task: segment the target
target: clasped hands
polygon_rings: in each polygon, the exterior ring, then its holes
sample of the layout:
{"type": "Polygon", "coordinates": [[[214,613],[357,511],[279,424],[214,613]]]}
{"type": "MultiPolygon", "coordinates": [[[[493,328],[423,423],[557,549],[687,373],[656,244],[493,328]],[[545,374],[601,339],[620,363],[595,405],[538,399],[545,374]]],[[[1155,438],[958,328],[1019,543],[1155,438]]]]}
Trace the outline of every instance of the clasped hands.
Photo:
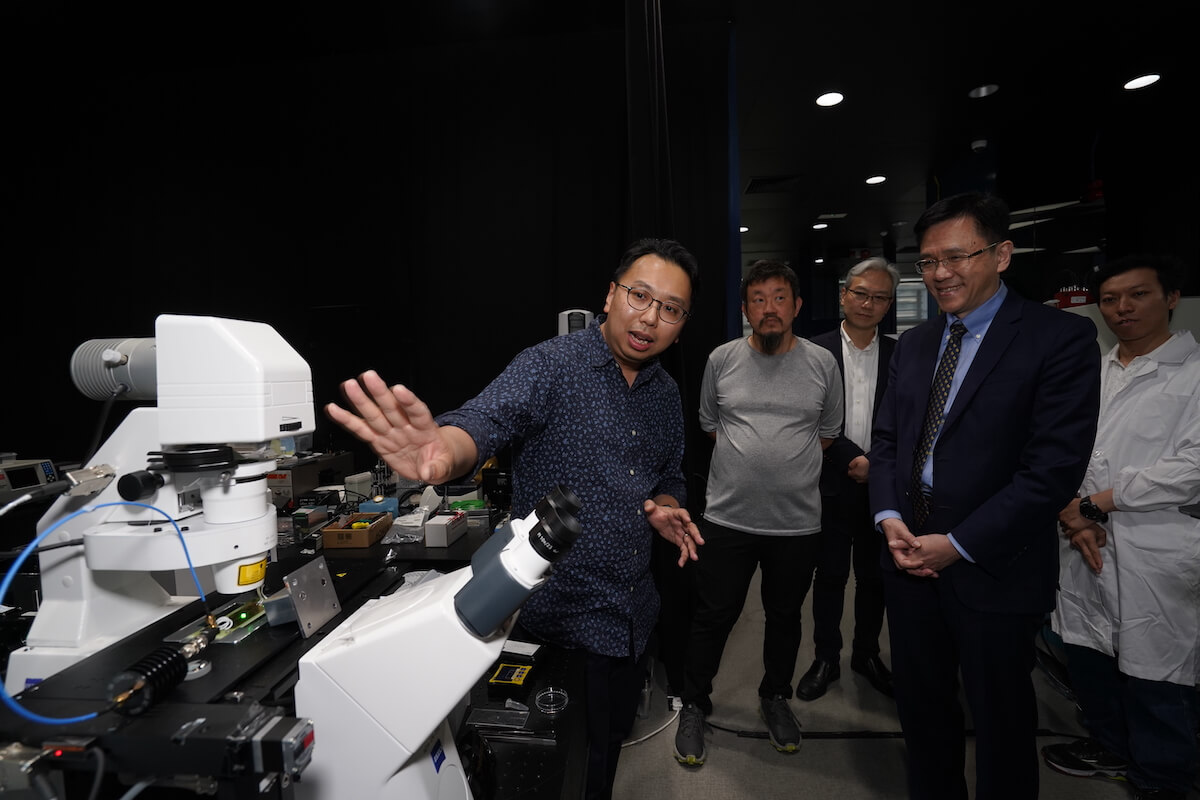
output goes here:
{"type": "Polygon", "coordinates": [[[893,518],[881,521],[880,527],[886,538],[889,551],[897,568],[913,576],[935,578],[944,570],[962,557],[946,534],[932,533],[918,536],[913,534],[901,519],[893,518]]]}

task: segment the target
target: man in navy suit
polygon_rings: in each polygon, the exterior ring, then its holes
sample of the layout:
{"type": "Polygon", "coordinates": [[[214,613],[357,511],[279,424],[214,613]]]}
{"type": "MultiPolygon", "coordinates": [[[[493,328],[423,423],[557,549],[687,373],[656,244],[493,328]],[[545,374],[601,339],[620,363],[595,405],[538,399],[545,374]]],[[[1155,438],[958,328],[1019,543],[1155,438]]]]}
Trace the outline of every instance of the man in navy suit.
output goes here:
{"type": "Polygon", "coordinates": [[[919,249],[916,267],[943,314],[901,335],[892,360],[889,385],[873,431],[869,485],[874,519],[888,541],[883,566],[896,700],[908,751],[909,797],[966,799],[964,714],[958,699],[960,673],[975,732],[976,800],[1036,798],[1038,790],[1037,711],[1032,679],[1035,634],[1054,605],[1058,567],[1056,513],[1074,497],[1085,471],[1096,430],[1099,402],[1099,350],[1091,321],[1019,297],[999,280],[1012,258],[1007,206],[995,196],[971,193],[943,199],[928,209],[915,226],[919,249]]]}
{"type": "Polygon", "coordinates": [[[867,486],[871,429],[887,385],[888,368],[896,340],[883,335],[878,326],[891,308],[900,279],[899,271],[884,258],[874,257],[860,262],[848,270],[840,299],[845,318],[836,329],[811,338],[813,342],[827,348],[835,357],[844,385],[844,425],[838,436],[826,450],[820,484],[822,496],[822,550],[813,582],[814,662],[796,686],[796,695],[807,702],[824,695],[830,683],[840,677],[841,627],[846,587],[852,564],[855,578],[854,617],[851,669],[864,676],[871,685],[889,697],[893,695],[891,672],[879,656],[879,639],[884,619],[884,597],[879,562],[883,539],[871,518],[867,486]]]}

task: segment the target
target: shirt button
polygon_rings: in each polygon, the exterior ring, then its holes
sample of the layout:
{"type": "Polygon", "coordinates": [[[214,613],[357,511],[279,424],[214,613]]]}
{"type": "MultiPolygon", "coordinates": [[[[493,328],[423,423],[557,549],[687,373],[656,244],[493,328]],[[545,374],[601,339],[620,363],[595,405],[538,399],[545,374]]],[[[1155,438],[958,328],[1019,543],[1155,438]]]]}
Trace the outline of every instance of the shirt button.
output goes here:
{"type": "Polygon", "coordinates": [[[631,476],[635,474],[635,470],[631,468],[629,471],[629,473],[631,476]]]}
{"type": "Polygon", "coordinates": [[[637,431],[635,430],[631,430],[631,434],[632,436],[636,436],[637,435],[637,431]]]}

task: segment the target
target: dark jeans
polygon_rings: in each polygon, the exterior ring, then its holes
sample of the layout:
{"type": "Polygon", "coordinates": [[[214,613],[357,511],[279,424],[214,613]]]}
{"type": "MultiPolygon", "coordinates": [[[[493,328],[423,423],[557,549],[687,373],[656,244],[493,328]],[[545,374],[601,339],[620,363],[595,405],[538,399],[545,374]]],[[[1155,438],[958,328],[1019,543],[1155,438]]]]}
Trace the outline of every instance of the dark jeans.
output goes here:
{"type": "Polygon", "coordinates": [[[1120,672],[1115,658],[1087,647],[1066,644],[1065,649],[1072,688],[1081,707],[1089,734],[1107,749],[1129,762],[1129,781],[1143,789],[1168,789],[1187,794],[1197,773],[1198,759],[1196,738],[1198,721],[1197,693],[1195,687],[1131,677],[1120,672]]]}
{"type": "Polygon", "coordinates": [[[696,703],[705,714],[711,714],[712,681],[717,672],[728,636],[740,616],[755,570],[761,569],[761,595],[765,616],[763,659],[765,671],[758,690],[761,697],[792,696],[791,684],[801,638],[801,611],[820,549],[820,535],[778,536],[749,534],[723,527],[702,519],[699,524],[705,541],[698,561],[688,564],[693,576],[695,605],[685,664],[684,703],[696,703]]]}
{"type": "Polygon", "coordinates": [[[846,586],[852,566],[855,578],[853,653],[868,656],[877,656],[884,617],[884,598],[880,559],[884,538],[875,527],[869,511],[867,486],[863,484],[846,484],[839,495],[823,498],[821,545],[821,554],[813,581],[813,638],[816,658],[835,664],[839,662],[843,641],[841,629],[846,586]]]}

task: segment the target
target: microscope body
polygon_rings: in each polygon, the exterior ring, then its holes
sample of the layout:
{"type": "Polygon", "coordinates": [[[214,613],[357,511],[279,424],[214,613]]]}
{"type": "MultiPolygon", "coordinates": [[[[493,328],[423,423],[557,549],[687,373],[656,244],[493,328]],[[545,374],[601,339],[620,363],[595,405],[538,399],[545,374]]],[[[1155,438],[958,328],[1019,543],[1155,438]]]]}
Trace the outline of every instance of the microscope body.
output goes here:
{"type": "Polygon", "coordinates": [[[471,566],[413,584],[364,605],[300,659],[295,695],[297,716],[312,719],[318,740],[313,759],[296,788],[302,800],[335,800],[346,797],[385,800],[470,800],[471,794],[448,717],[502,652],[520,604],[543,584],[550,566],[571,544],[580,531],[573,516],[579,506],[574,496],[560,486],[530,515],[501,527],[473,557],[471,566]]]}
{"type": "Polygon", "coordinates": [[[11,654],[5,687],[13,695],[197,599],[190,568],[201,568],[203,590],[231,594],[255,589],[264,579],[268,553],[276,543],[277,527],[266,479],[284,442],[315,429],[309,365],[266,324],[214,318],[163,315],[157,319],[155,340],[110,340],[76,350],[76,358],[108,380],[114,372],[144,384],[148,373],[157,385],[158,407],[135,407],[85,466],[102,465],[122,480],[109,482],[96,496],[60,496],[38,523],[39,536],[55,526],[42,545],[75,543],[39,554],[42,600],[24,646],[11,654]],[[170,592],[152,573],[176,572],[181,593],[170,592]]]}

